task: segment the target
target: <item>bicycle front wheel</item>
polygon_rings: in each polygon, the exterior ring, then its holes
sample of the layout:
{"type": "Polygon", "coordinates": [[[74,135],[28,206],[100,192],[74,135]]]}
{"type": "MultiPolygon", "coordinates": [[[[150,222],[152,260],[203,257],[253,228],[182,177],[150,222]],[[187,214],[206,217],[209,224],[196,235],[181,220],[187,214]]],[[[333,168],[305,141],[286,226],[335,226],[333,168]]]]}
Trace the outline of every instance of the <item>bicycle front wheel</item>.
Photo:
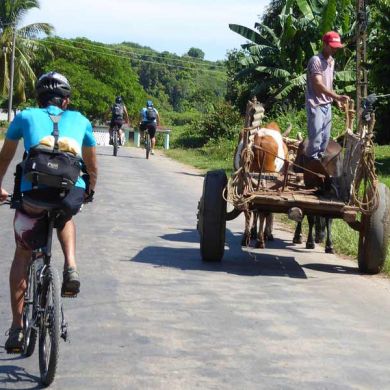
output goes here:
{"type": "Polygon", "coordinates": [[[145,136],[146,137],[145,140],[146,157],[146,159],[149,159],[149,157],[151,149],[151,142],[149,133],[147,132],[145,136]]]}
{"type": "Polygon", "coordinates": [[[117,156],[118,148],[118,131],[115,129],[113,132],[113,155],[116,156],[117,156]]]}
{"type": "Polygon", "coordinates": [[[39,327],[39,364],[42,383],[47,386],[53,382],[55,375],[57,366],[59,351],[60,329],[61,308],[60,307],[60,285],[58,273],[55,268],[48,266],[46,270],[43,282],[41,296],[41,308],[43,311],[41,315],[39,327]]]}

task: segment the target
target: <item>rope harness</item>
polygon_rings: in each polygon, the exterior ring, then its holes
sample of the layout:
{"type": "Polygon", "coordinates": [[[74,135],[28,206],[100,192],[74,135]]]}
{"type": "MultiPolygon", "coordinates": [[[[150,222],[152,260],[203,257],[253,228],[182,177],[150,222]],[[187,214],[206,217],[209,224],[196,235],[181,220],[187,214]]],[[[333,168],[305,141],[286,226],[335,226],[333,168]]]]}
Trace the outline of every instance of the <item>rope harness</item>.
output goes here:
{"type": "MultiPolygon", "coordinates": [[[[286,188],[289,175],[289,168],[292,166],[323,179],[323,175],[306,168],[286,158],[282,158],[259,145],[254,145],[254,135],[259,128],[258,127],[247,127],[243,129],[243,141],[244,145],[240,159],[241,165],[230,177],[224,193],[224,198],[238,210],[249,211],[251,202],[258,196],[257,191],[261,190],[262,194],[270,193],[275,194],[313,193],[313,189],[307,189],[301,188],[298,190],[286,188]],[[275,172],[274,175],[265,173],[260,169],[260,172],[252,173],[250,171],[254,158],[256,149],[273,156],[273,157],[284,161],[283,179],[282,181],[283,185],[275,188],[269,188],[265,185],[267,180],[275,181],[279,174],[275,172]]],[[[360,158],[356,167],[350,191],[349,205],[358,207],[361,212],[365,214],[371,214],[379,205],[378,181],[375,168],[375,161],[373,137],[373,130],[375,123],[375,116],[372,112],[371,119],[363,128],[364,132],[359,137],[360,140],[357,147],[360,147],[360,158]]],[[[354,103],[352,99],[345,108],[346,124],[346,129],[352,129],[355,116],[354,103]]],[[[283,139],[295,156],[300,141],[288,139],[283,139]]],[[[259,168],[263,166],[257,161],[259,168]]],[[[344,137],[344,147],[346,138],[344,137]]]]}

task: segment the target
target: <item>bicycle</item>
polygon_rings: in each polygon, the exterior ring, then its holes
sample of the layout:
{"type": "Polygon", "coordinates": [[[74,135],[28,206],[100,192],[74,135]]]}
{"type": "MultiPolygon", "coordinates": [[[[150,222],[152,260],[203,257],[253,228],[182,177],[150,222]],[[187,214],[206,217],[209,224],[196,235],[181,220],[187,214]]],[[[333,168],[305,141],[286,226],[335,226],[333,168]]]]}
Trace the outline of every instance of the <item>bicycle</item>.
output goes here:
{"type": "MultiPolygon", "coordinates": [[[[65,342],[69,340],[68,325],[65,320],[63,306],[61,300],[62,291],[61,293],[60,281],[57,269],[51,263],[52,252],[51,254],[53,233],[55,221],[60,215],[62,211],[58,209],[47,210],[48,220],[48,227],[46,239],[46,245],[40,248],[33,250],[27,273],[27,286],[24,297],[24,303],[22,316],[23,320],[24,345],[22,355],[29,358],[34,352],[37,339],[39,347],[39,365],[41,381],[43,385],[48,386],[54,381],[59,357],[59,343],[61,337],[65,342]]],[[[1,204],[8,204],[13,208],[17,207],[11,195],[8,200],[1,204]]]]}
{"type": "Polygon", "coordinates": [[[119,139],[120,135],[119,133],[119,129],[118,125],[114,125],[113,129],[112,130],[112,136],[113,152],[113,156],[117,156],[117,154],[119,147],[120,140],[119,139]]]}
{"type": "Polygon", "coordinates": [[[150,136],[147,128],[144,132],[144,145],[146,153],[146,159],[149,159],[149,157],[151,150],[151,141],[150,136]]]}

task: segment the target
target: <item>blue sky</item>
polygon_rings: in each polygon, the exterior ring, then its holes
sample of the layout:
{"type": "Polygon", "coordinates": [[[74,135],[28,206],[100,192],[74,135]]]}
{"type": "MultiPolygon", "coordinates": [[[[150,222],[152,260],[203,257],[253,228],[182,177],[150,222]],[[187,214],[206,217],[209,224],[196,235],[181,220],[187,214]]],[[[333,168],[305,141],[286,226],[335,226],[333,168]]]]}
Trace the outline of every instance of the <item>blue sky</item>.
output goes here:
{"type": "Polygon", "coordinates": [[[148,46],[158,51],[167,51],[181,55],[187,52],[189,48],[194,47],[202,49],[205,53],[205,60],[221,60],[225,58],[227,50],[240,47],[240,44],[245,43],[245,39],[228,28],[229,23],[240,24],[252,28],[259,18],[270,1],[260,0],[153,0],[146,1],[138,0],[40,0],[40,9],[30,11],[23,21],[23,25],[35,22],[48,22],[54,26],[56,35],[65,38],[85,37],[92,40],[107,43],[119,43],[125,41],[134,42],[144,46],[148,46]]]}

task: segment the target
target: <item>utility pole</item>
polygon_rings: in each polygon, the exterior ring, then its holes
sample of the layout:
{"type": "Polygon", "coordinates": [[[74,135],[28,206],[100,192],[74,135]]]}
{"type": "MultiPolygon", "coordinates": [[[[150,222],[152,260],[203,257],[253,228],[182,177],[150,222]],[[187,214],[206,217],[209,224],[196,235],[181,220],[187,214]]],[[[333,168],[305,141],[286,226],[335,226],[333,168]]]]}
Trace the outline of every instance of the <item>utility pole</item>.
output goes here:
{"type": "Polygon", "coordinates": [[[13,30],[13,37],[12,44],[11,61],[10,78],[9,87],[9,91],[8,112],[8,122],[12,121],[11,120],[12,105],[13,95],[14,74],[15,51],[16,39],[16,26],[14,23],[13,30]]]}
{"type": "Polygon", "coordinates": [[[367,17],[366,0],[357,0],[357,16],[356,39],[356,101],[357,133],[361,135],[362,127],[361,114],[362,110],[361,103],[363,98],[367,97],[367,88],[368,84],[366,64],[367,62],[367,52],[366,48],[367,34],[367,26],[368,22],[367,17]]]}

